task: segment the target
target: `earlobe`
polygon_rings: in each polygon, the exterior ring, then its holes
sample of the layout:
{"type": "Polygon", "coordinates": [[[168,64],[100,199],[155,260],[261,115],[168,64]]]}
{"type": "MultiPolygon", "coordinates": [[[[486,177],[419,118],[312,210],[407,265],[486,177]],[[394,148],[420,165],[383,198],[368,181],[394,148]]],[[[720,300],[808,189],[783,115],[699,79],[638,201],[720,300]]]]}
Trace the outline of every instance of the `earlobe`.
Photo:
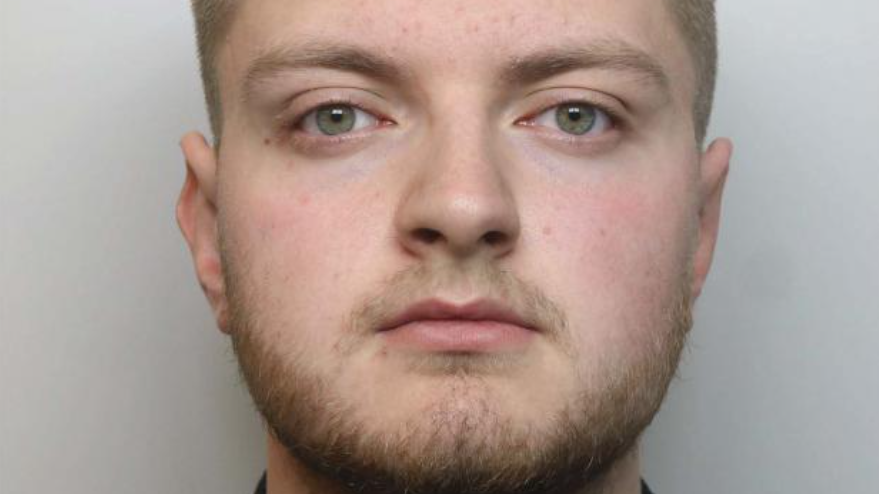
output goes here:
{"type": "Polygon", "coordinates": [[[694,303],[700,294],[711,265],[718,235],[722,196],[729,168],[732,151],[732,143],[727,139],[716,139],[702,155],[700,167],[700,199],[698,225],[698,241],[693,261],[693,275],[691,293],[694,303]]]}
{"type": "Polygon", "coordinates": [[[217,221],[216,194],[216,157],[214,151],[201,134],[189,132],[180,142],[186,162],[186,178],[177,203],[176,214],[179,227],[189,247],[199,282],[212,308],[219,327],[223,332],[228,332],[228,311],[220,257],[217,221]]]}

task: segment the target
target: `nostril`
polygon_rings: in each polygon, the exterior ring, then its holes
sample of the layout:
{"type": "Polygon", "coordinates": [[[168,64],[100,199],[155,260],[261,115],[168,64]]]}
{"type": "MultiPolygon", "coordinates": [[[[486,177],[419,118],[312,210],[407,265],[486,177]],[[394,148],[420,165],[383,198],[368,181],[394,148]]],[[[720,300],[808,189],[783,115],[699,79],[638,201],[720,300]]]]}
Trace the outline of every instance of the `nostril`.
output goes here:
{"type": "Polygon", "coordinates": [[[418,240],[427,244],[433,244],[441,238],[442,234],[435,230],[427,228],[421,228],[414,231],[413,235],[417,241],[418,240]]]}
{"type": "Polygon", "coordinates": [[[491,246],[501,244],[506,241],[507,236],[505,233],[498,231],[489,231],[483,235],[483,239],[485,243],[491,246]]]}

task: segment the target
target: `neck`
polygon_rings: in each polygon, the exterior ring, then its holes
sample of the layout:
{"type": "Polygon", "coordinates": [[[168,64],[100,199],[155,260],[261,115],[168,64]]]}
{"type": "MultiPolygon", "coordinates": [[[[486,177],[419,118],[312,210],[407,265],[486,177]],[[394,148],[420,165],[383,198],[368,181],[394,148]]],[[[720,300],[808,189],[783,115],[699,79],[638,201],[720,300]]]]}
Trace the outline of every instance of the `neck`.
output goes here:
{"type": "Polygon", "coordinates": [[[344,488],[337,483],[309,469],[295,458],[289,452],[272,434],[268,434],[267,469],[267,494],[349,494],[344,488]]]}
{"type": "MultiPolygon", "coordinates": [[[[269,433],[268,438],[267,465],[267,494],[352,494],[333,480],[325,477],[309,469],[290,454],[288,450],[269,433]]],[[[601,480],[601,486],[591,486],[581,493],[575,494],[640,494],[640,460],[639,449],[637,445],[628,453],[619,459],[601,480]]]]}

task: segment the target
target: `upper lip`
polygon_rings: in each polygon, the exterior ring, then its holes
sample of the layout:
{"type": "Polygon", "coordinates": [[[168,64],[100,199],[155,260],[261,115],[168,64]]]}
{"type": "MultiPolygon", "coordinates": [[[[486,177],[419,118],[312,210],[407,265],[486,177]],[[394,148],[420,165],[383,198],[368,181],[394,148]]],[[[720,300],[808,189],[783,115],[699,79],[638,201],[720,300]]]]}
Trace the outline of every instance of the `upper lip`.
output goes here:
{"type": "Polygon", "coordinates": [[[394,329],[414,321],[433,320],[453,320],[494,321],[516,325],[531,330],[536,330],[535,326],[531,324],[508,305],[501,301],[490,299],[479,299],[463,304],[457,304],[433,298],[417,302],[409,306],[403,311],[387,320],[381,327],[380,331],[386,331],[394,329]]]}

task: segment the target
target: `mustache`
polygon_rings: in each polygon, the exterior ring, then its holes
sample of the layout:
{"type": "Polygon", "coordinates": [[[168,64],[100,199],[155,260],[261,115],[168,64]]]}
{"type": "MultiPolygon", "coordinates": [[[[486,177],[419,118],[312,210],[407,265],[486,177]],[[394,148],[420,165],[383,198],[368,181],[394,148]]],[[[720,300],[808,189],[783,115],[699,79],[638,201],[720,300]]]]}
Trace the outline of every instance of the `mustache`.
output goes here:
{"type": "Polygon", "coordinates": [[[419,301],[434,298],[461,304],[477,299],[491,299],[501,301],[509,307],[530,326],[537,329],[544,337],[560,343],[569,338],[568,321],[564,311],[545,294],[537,285],[527,282],[511,272],[487,263],[463,265],[450,263],[441,265],[417,265],[401,270],[383,281],[376,292],[363,297],[349,316],[349,326],[352,337],[367,337],[375,333],[384,322],[419,301]]]}

